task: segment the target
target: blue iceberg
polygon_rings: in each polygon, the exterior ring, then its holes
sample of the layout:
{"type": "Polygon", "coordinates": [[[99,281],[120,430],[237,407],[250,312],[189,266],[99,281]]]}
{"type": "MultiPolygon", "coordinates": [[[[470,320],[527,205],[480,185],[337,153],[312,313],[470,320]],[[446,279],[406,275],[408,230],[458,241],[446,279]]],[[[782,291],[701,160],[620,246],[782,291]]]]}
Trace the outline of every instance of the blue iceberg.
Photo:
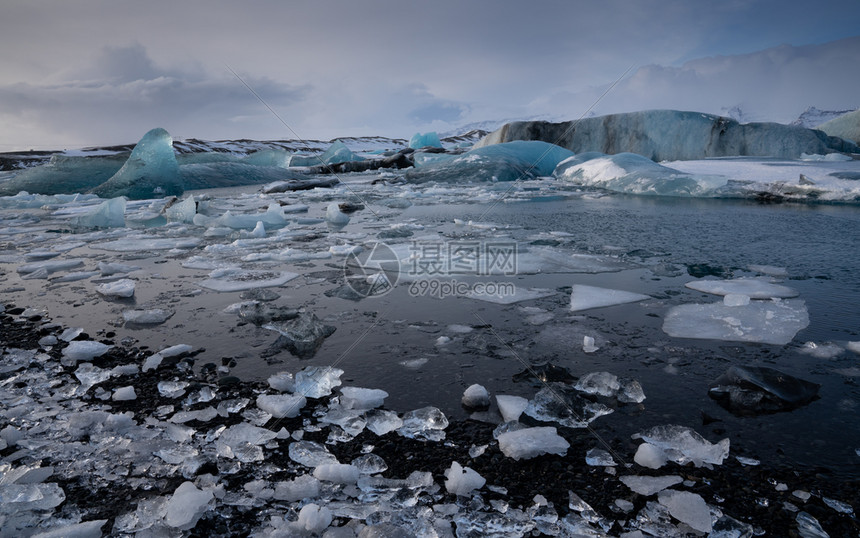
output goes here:
{"type": "Polygon", "coordinates": [[[321,155],[304,156],[302,155],[293,155],[289,162],[289,166],[294,167],[302,167],[337,164],[347,162],[362,161],[364,159],[353,152],[340,140],[335,140],[333,144],[321,155]]]}
{"type": "Polygon", "coordinates": [[[409,148],[418,149],[425,147],[432,147],[441,148],[442,145],[438,135],[436,132],[429,132],[427,133],[417,133],[412,136],[409,142],[409,148]]]}
{"type": "Polygon", "coordinates": [[[49,163],[22,170],[10,179],[0,183],[0,196],[13,196],[23,191],[33,194],[49,195],[87,192],[106,181],[120,170],[128,157],[128,152],[119,155],[91,157],[55,155],[51,157],[49,163]]]}
{"type": "Polygon", "coordinates": [[[175,157],[172,138],[168,132],[161,128],[155,128],[144,135],[120,170],[105,182],[91,191],[103,198],[110,198],[125,196],[131,199],[144,199],[169,195],[181,195],[184,190],[182,185],[179,167],[175,157]]]}

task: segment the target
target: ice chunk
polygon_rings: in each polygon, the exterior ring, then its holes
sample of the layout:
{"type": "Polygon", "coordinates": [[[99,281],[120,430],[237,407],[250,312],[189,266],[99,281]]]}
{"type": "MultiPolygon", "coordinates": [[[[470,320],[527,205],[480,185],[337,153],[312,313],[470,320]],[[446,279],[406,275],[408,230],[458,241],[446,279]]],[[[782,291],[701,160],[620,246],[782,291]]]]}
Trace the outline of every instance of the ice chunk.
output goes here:
{"type": "Polygon", "coordinates": [[[790,342],[797,332],[807,327],[810,321],[804,301],[796,299],[776,301],[756,301],[744,306],[727,306],[722,303],[681,305],[670,308],[664,320],[663,331],[671,336],[681,338],[695,338],[731,341],[757,342],[778,345],[784,345],[790,342]]]}
{"type": "Polygon", "coordinates": [[[617,376],[608,372],[592,372],[581,377],[575,386],[576,390],[590,394],[597,394],[603,396],[614,396],[620,388],[617,376]]]}
{"type": "Polygon", "coordinates": [[[112,399],[116,401],[124,401],[135,400],[137,397],[134,386],[124,386],[116,389],[112,395],[112,399]]]}
{"type": "Polygon", "coordinates": [[[683,491],[665,490],[658,493],[658,501],[668,509],[670,514],[676,519],[703,533],[710,533],[712,529],[712,524],[710,510],[702,497],[694,493],[683,491]]]}
{"type": "Polygon", "coordinates": [[[194,528],[200,518],[209,509],[209,504],[214,498],[212,491],[201,491],[191,482],[185,481],[174,492],[168,501],[164,518],[165,523],[169,526],[181,530],[188,530],[194,528]]]}
{"type": "Polygon", "coordinates": [[[135,281],[130,279],[121,279],[116,281],[107,283],[101,284],[96,287],[96,291],[100,294],[106,297],[128,298],[134,296],[135,286],[135,281]]]}
{"type": "Polygon", "coordinates": [[[384,399],[389,396],[387,392],[379,389],[373,389],[354,387],[343,387],[340,389],[341,395],[340,402],[342,407],[346,409],[356,409],[361,410],[372,409],[383,405],[384,399]]]}
{"type": "Polygon", "coordinates": [[[830,536],[821,526],[816,518],[808,513],[802,511],[796,516],[796,520],[798,528],[798,533],[801,538],[830,538],[830,536]]]}
{"type": "Polygon", "coordinates": [[[8,484],[0,485],[0,517],[25,511],[48,510],[61,504],[67,498],[62,488],[57,483],[40,483],[36,484],[8,484]]]}
{"type": "Polygon", "coordinates": [[[293,502],[305,499],[317,497],[320,492],[320,484],[319,480],[310,475],[301,475],[290,481],[278,482],[275,486],[274,499],[283,500],[293,502]]]}
{"type": "Polygon", "coordinates": [[[329,463],[325,463],[314,467],[313,476],[319,480],[332,482],[342,484],[353,484],[357,483],[360,474],[358,468],[351,464],[329,463]]]}
{"type": "Polygon", "coordinates": [[[641,294],[619,290],[583,285],[574,285],[572,291],[571,296],[570,307],[571,311],[578,311],[642,301],[650,298],[649,296],[641,294]]]}
{"type": "Polygon", "coordinates": [[[141,267],[118,263],[99,262],[98,269],[102,276],[110,276],[115,274],[128,273],[141,269],[141,267]]]}
{"type": "Polygon", "coordinates": [[[731,293],[724,295],[723,304],[726,306],[745,306],[749,305],[750,301],[750,297],[746,295],[731,293]]]}
{"type": "Polygon", "coordinates": [[[78,267],[84,264],[84,260],[80,259],[69,259],[67,260],[53,260],[43,261],[22,265],[16,268],[17,272],[22,275],[33,274],[31,273],[42,272],[49,274],[78,267]]]}
{"type": "Polygon", "coordinates": [[[496,401],[504,422],[508,422],[517,421],[528,405],[528,400],[522,397],[510,395],[495,395],[496,401]]]}
{"type": "Polygon", "coordinates": [[[314,503],[310,503],[302,507],[298,516],[298,524],[307,531],[313,533],[319,533],[326,529],[331,523],[333,519],[332,511],[325,507],[321,507],[314,503]]]}
{"type": "Polygon", "coordinates": [[[323,323],[312,313],[302,312],[296,318],[285,321],[277,321],[265,324],[263,328],[278,332],[280,336],[272,346],[273,350],[285,348],[291,353],[300,358],[309,358],[313,357],[326,339],[335,332],[336,328],[323,323]]]}
{"type": "Polygon", "coordinates": [[[344,371],[338,368],[328,367],[309,366],[298,372],[295,377],[295,393],[304,395],[309,398],[320,398],[331,395],[333,388],[341,385],[340,377],[343,375],[344,371]]]}
{"type": "Polygon", "coordinates": [[[661,425],[633,435],[634,439],[639,438],[660,448],[664,451],[669,459],[683,465],[689,462],[693,462],[695,466],[699,467],[705,464],[711,464],[720,465],[728,455],[730,442],[728,438],[722,440],[716,444],[712,444],[692,429],[687,427],[674,425],[661,425]]]}
{"type": "Polygon", "coordinates": [[[122,313],[124,321],[131,324],[148,325],[157,325],[163,323],[174,315],[174,311],[157,308],[156,309],[144,310],[127,310],[122,313]]]}
{"type": "Polygon", "coordinates": [[[608,451],[596,448],[591,448],[586,454],[586,464],[590,466],[601,466],[608,467],[617,465],[612,456],[608,451]]]}
{"type": "Polygon", "coordinates": [[[165,217],[169,223],[170,222],[192,223],[197,210],[197,203],[193,196],[189,196],[184,200],[173,204],[169,206],[164,210],[165,217]]]}
{"type": "Polygon", "coordinates": [[[402,418],[403,424],[398,430],[398,434],[405,437],[438,441],[445,438],[445,434],[443,430],[448,427],[448,422],[447,418],[442,411],[434,407],[425,407],[405,413],[402,418]]]}
{"type": "Polygon", "coordinates": [[[295,381],[291,372],[279,372],[269,377],[267,381],[270,387],[280,392],[295,392],[295,381]]]}
{"type": "Polygon", "coordinates": [[[101,538],[102,534],[101,529],[107,521],[105,518],[101,520],[94,520],[73,524],[62,524],[49,530],[32,535],[32,538],[101,538]]]}
{"type": "Polygon", "coordinates": [[[411,137],[408,148],[419,149],[429,147],[441,148],[442,145],[438,135],[436,132],[429,132],[425,133],[416,133],[411,137]]]}
{"type": "Polygon", "coordinates": [[[481,408],[488,407],[490,403],[489,394],[486,388],[478,384],[473,384],[465,390],[461,400],[462,405],[467,408],[481,408]]]}
{"type": "Polygon", "coordinates": [[[372,410],[366,413],[366,425],[367,429],[380,436],[384,435],[392,431],[397,430],[403,426],[403,420],[394,412],[386,410],[372,410]]]}
{"type": "Polygon", "coordinates": [[[174,399],[178,398],[185,394],[185,391],[189,384],[188,382],[182,381],[160,381],[157,385],[158,391],[162,397],[174,399]]]}
{"type": "Polygon", "coordinates": [[[675,475],[661,476],[654,477],[650,476],[627,475],[620,477],[620,481],[637,494],[645,496],[650,496],[682,482],[683,478],[675,475]]]}
{"type": "Polygon", "coordinates": [[[112,348],[113,346],[94,341],[84,340],[86,341],[72,341],[63,351],[64,362],[70,362],[73,364],[80,361],[90,361],[94,358],[102,355],[112,348]]]}
{"type": "Polygon", "coordinates": [[[327,208],[325,219],[331,229],[339,230],[345,227],[349,223],[350,219],[349,215],[346,214],[341,211],[338,203],[330,203],[327,208]]]}
{"type": "Polygon", "coordinates": [[[660,448],[647,442],[640,444],[634,456],[634,461],[639,465],[651,469],[658,469],[664,465],[665,465],[668,460],[665,452],[660,448]]]}
{"type": "Polygon", "coordinates": [[[220,292],[233,292],[261,288],[281,286],[300,275],[296,273],[282,271],[246,270],[233,267],[213,270],[208,278],[197,284],[205,288],[220,292]]]}
{"type": "Polygon", "coordinates": [[[268,395],[264,394],[258,396],[256,401],[257,407],[270,414],[275,418],[293,418],[299,415],[300,411],[307,403],[306,398],[300,394],[286,395],[268,395]]]}
{"type": "Polygon", "coordinates": [[[469,467],[462,467],[458,462],[454,461],[444,474],[446,478],[445,487],[449,493],[459,496],[470,496],[473,490],[482,488],[486,483],[486,479],[469,467]]]}
{"type": "Polygon", "coordinates": [[[137,144],[126,162],[110,179],[93,189],[93,193],[105,198],[125,196],[131,199],[147,199],[165,195],[181,195],[183,191],[179,167],[175,157],[172,138],[166,130],[157,127],[146,133],[137,144]]]}
{"type": "Polygon", "coordinates": [[[321,444],[311,441],[297,441],[290,444],[288,451],[290,459],[303,466],[314,468],[323,465],[339,463],[336,457],[332,454],[321,444]]]}
{"type": "Polygon", "coordinates": [[[753,299],[784,298],[798,297],[798,292],[791,288],[773,283],[767,278],[740,278],[731,280],[698,280],[686,283],[685,287],[706,293],[725,296],[731,294],[745,295],[753,299]]]}
{"type": "Polygon", "coordinates": [[[341,140],[335,140],[329,148],[323,154],[316,156],[307,156],[293,155],[290,160],[290,167],[303,166],[316,166],[324,164],[332,165],[346,162],[361,161],[365,159],[353,153],[341,140]]]}
{"type": "Polygon", "coordinates": [[[549,297],[556,294],[555,290],[540,288],[525,288],[517,287],[503,283],[485,283],[485,285],[478,288],[471,289],[465,296],[469,298],[497,304],[507,305],[525,301],[549,297]]]}
{"type": "Polygon", "coordinates": [[[592,353],[600,349],[595,345],[595,341],[594,337],[588,336],[587,335],[583,337],[583,344],[582,348],[585,353],[592,353]]]}
{"type": "Polygon", "coordinates": [[[602,404],[586,400],[577,392],[557,383],[543,387],[529,403],[524,412],[528,416],[544,422],[556,422],[564,426],[572,428],[586,428],[590,422],[602,416],[612,413],[612,409],[602,404]]]}
{"type": "Polygon", "coordinates": [[[384,459],[377,455],[370,453],[358,457],[352,461],[352,465],[356,467],[362,475],[368,475],[381,473],[388,469],[388,466],[384,459]]]}
{"type": "Polygon", "coordinates": [[[730,412],[740,415],[767,413],[794,409],[818,398],[819,385],[794,377],[772,368],[751,366],[731,366],[711,387],[708,394],[730,412]]]}
{"type": "Polygon", "coordinates": [[[223,431],[216,441],[216,449],[219,456],[230,458],[236,458],[242,461],[259,461],[263,459],[261,451],[257,445],[265,444],[276,437],[277,433],[264,428],[260,428],[247,423],[241,423],[229,427],[223,431]]]}
{"type": "Polygon", "coordinates": [[[850,504],[834,499],[822,496],[822,500],[826,505],[840,513],[849,514],[849,515],[854,513],[854,509],[850,504]]]}
{"type": "Polygon", "coordinates": [[[116,197],[105,201],[90,211],[85,214],[77,216],[72,219],[72,223],[77,226],[93,228],[104,228],[125,227],[126,198],[120,197],[116,197]]]}
{"type": "Polygon", "coordinates": [[[545,454],[552,454],[565,455],[570,445],[565,439],[558,435],[555,427],[537,427],[535,428],[526,428],[503,433],[498,436],[499,447],[503,454],[516,460],[533,458],[545,454]]]}

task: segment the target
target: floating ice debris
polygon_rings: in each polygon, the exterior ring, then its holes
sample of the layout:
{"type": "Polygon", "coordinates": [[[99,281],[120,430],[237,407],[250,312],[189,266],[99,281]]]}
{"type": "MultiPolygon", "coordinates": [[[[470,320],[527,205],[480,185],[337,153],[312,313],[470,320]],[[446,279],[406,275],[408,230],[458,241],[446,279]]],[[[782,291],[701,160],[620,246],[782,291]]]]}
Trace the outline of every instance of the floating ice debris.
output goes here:
{"type": "Polygon", "coordinates": [[[728,438],[722,440],[716,444],[712,444],[692,429],[684,426],[668,425],[661,425],[633,435],[634,439],[641,439],[662,449],[670,460],[682,465],[691,462],[698,467],[707,464],[720,465],[728,455],[730,442],[728,438]]]}
{"type": "Polygon", "coordinates": [[[846,348],[851,351],[855,353],[860,354],[860,341],[850,341],[846,343],[846,348]]]}
{"type": "Polygon", "coordinates": [[[105,201],[87,213],[72,218],[72,223],[77,226],[92,228],[120,228],[125,226],[126,199],[122,197],[116,197],[105,201]]]}
{"type": "Polygon", "coordinates": [[[193,349],[192,346],[185,344],[179,344],[164,349],[146,358],[140,370],[145,373],[151,370],[157,369],[160,365],[164,358],[174,357],[189,352],[193,349]]]}
{"type": "Polygon", "coordinates": [[[137,397],[134,386],[124,386],[116,389],[112,395],[112,399],[116,401],[124,401],[135,400],[137,397]]]}
{"type": "Polygon", "coordinates": [[[129,273],[141,269],[141,267],[118,263],[99,262],[98,269],[102,276],[110,276],[116,274],[120,274],[129,273]]]}
{"type": "Polygon", "coordinates": [[[814,342],[806,342],[798,350],[800,353],[820,359],[832,359],[842,354],[844,350],[841,346],[832,343],[818,344],[814,342]]]}
{"type": "Polygon", "coordinates": [[[341,484],[356,484],[360,475],[358,468],[350,464],[332,463],[327,463],[316,466],[313,472],[314,477],[322,481],[326,481],[341,484]]]}
{"type": "Polygon", "coordinates": [[[649,476],[628,475],[620,477],[620,481],[633,491],[638,494],[645,496],[651,496],[672,486],[684,482],[682,477],[674,475],[653,477],[649,476]]]}
{"type": "Polygon", "coordinates": [[[750,415],[791,410],[806,404],[818,398],[819,385],[794,377],[772,368],[751,366],[731,366],[710,388],[709,395],[730,412],[740,415],[750,415]]]}
{"type": "Polygon", "coordinates": [[[277,433],[264,428],[257,427],[244,422],[226,428],[216,440],[216,451],[219,456],[238,459],[244,462],[263,461],[262,451],[258,445],[265,444],[276,437],[277,433]]]}
{"type": "Polygon", "coordinates": [[[297,318],[286,321],[267,323],[262,327],[267,329],[277,331],[280,335],[276,342],[270,347],[273,353],[281,349],[285,349],[300,358],[309,358],[314,356],[323,343],[325,339],[335,332],[336,328],[323,323],[312,313],[299,313],[297,318]]]}
{"type": "Polygon", "coordinates": [[[519,396],[507,395],[495,395],[497,405],[504,421],[507,422],[517,421],[523,412],[528,406],[529,401],[525,398],[519,396]]]}
{"type": "Polygon", "coordinates": [[[574,387],[575,389],[588,394],[597,394],[603,396],[611,396],[615,395],[620,387],[617,376],[608,372],[592,372],[581,377],[574,387]]]}
{"type": "Polygon", "coordinates": [[[834,499],[822,496],[822,500],[826,505],[840,513],[849,514],[854,514],[854,509],[850,504],[834,499]]]}
{"type": "Polygon", "coordinates": [[[68,342],[72,341],[84,332],[83,328],[67,328],[60,334],[58,338],[63,341],[68,342]]]}
{"type": "Polygon", "coordinates": [[[498,438],[499,447],[503,454],[516,460],[533,458],[545,454],[552,454],[565,455],[570,445],[565,439],[558,435],[555,427],[537,427],[535,428],[526,428],[501,434],[498,438]]]}
{"type": "Polygon", "coordinates": [[[341,386],[340,376],[345,372],[338,368],[329,367],[309,366],[298,372],[295,377],[295,393],[304,395],[309,398],[321,398],[330,395],[334,387],[341,386]]]}
{"type": "Polygon", "coordinates": [[[372,389],[356,387],[343,387],[340,389],[341,395],[340,400],[341,406],[345,409],[350,409],[363,410],[372,409],[383,405],[384,399],[389,396],[387,392],[379,389],[372,389]]]}
{"type": "Polygon", "coordinates": [[[490,403],[489,394],[486,388],[478,384],[473,384],[466,389],[461,399],[461,402],[464,407],[468,409],[488,407],[490,403]]]}
{"type": "Polygon", "coordinates": [[[416,359],[411,359],[402,361],[397,363],[405,368],[412,370],[416,370],[430,361],[426,358],[420,358],[416,359]]]}
{"type": "Polygon", "coordinates": [[[402,418],[403,424],[397,431],[402,436],[410,438],[431,440],[432,441],[440,441],[445,438],[445,434],[444,429],[448,426],[448,422],[447,418],[442,411],[434,407],[425,407],[405,413],[402,418]]]}
{"type": "Polygon", "coordinates": [[[264,394],[258,396],[256,402],[257,407],[269,413],[275,418],[292,418],[298,416],[301,410],[307,403],[306,398],[300,394],[288,395],[268,395],[264,394]]]}
{"type": "Polygon", "coordinates": [[[760,461],[756,459],[739,456],[735,456],[736,460],[744,466],[756,466],[760,465],[760,461]]]}
{"type": "Polygon", "coordinates": [[[821,526],[818,520],[814,517],[806,512],[801,512],[796,516],[796,520],[798,528],[798,533],[801,538],[830,538],[830,536],[821,526]]]}
{"type": "Polygon", "coordinates": [[[290,444],[288,451],[290,459],[306,467],[315,468],[321,465],[334,464],[339,463],[336,457],[332,454],[321,444],[311,441],[297,441],[290,444]]]}
{"type": "Polygon", "coordinates": [[[688,525],[697,531],[704,533],[710,533],[712,529],[712,524],[710,511],[704,500],[700,495],[685,491],[665,490],[658,493],[658,501],[668,509],[670,514],[676,519],[688,525]]]}
{"type": "Polygon", "coordinates": [[[549,297],[556,294],[555,290],[540,288],[530,288],[524,289],[508,283],[501,282],[495,283],[489,282],[479,288],[471,289],[465,296],[469,298],[497,304],[507,305],[525,301],[549,297]]]}
{"type": "Polygon", "coordinates": [[[585,399],[579,392],[558,383],[554,383],[550,386],[546,386],[539,391],[529,403],[525,410],[525,414],[537,420],[545,422],[556,422],[563,426],[571,428],[583,428],[599,417],[612,413],[612,409],[602,404],[585,399]]]}
{"type": "Polygon", "coordinates": [[[371,454],[365,454],[356,458],[352,461],[352,465],[356,467],[362,475],[369,475],[381,473],[388,469],[387,463],[378,455],[370,453],[371,454]]]}
{"type": "Polygon", "coordinates": [[[319,506],[313,503],[309,503],[302,507],[299,513],[297,522],[300,527],[309,532],[314,533],[319,533],[326,529],[331,523],[333,519],[332,513],[328,508],[319,506]]]}
{"type": "Polygon", "coordinates": [[[651,298],[646,295],[626,291],[583,285],[574,285],[571,292],[570,311],[579,311],[642,301],[651,298]]]}
{"type": "Polygon", "coordinates": [[[163,323],[173,316],[174,312],[170,310],[159,309],[141,310],[127,310],[122,313],[124,321],[131,324],[150,325],[157,325],[163,323]]]}
{"type": "Polygon", "coordinates": [[[164,215],[168,222],[192,223],[197,210],[197,204],[193,196],[189,196],[182,201],[174,203],[165,208],[164,215]]]}
{"type": "Polygon", "coordinates": [[[209,508],[209,504],[214,498],[212,491],[201,491],[191,482],[183,482],[174,492],[167,504],[164,521],[168,526],[182,530],[188,530],[194,528],[200,518],[209,508]]]}
{"type": "Polygon", "coordinates": [[[41,271],[50,274],[55,272],[62,271],[78,267],[84,264],[83,259],[70,259],[68,260],[53,260],[31,263],[19,266],[16,270],[19,274],[24,275],[34,273],[41,271]]]}
{"type": "Polygon", "coordinates": [[[295,273],[283,271],[247,270],[233,267],[213,270],[208,278],[198,283],[202,287],[221,292],[233,292],[261,288],[281,286],[300,275],[295,273]]]}
{"type": "Polygon", "coordinates": [[[279,372],[269,377],[267,381],[270,387],[280,392],[295,392],[295,381],[291,372],[279,372]]]}
{"type": "Polygon", "coordinates": [[[745,295],[753,299],[784,298],[793,298],[799,295],[797,291],[788,287],[773,283],[767,278],[740,278],[729,280],[698,280],[686,283],[685,287],[706,293],[725,296],[731,294],[745,295]]]}
{"type": "Polygon", "coordinates": [[[798,331],[808,326],[809,322],[808,314],[804,301],[796,299],[760,301],[751,302],[745,306],[727,306],[723,303],[701,304],[689,304],[672,307],[666,315],[662,330],[671,336],[681,338],[693,338],[764,343],[778,345],[784,345],[790,342],[798,331]]]}
{"type": "Polygon", "coordinates": [[[634,462],[643,467],[651,469],[658,469],[667,463],[668,459],[665,453],[661,448],[646,442],[639,445],[634,456],[634,462]]]}
{"type": "Polygon", "coordinates": [[[365,414],[366,420],[366,428],[379,436],[381,436],[393,431],[397,430],[403,426],[403,420],[395,412],[386,410],[379,410],[375,409],[370,411],[365,414]]]}
{"type": "Polygon", "coordinates": [[[788,276],[788,270],[784,267],[779,267],[767,265],[750,265],[748,270],[754,271],[770,276],[783,278],[788,276]]]}
{"type": "Polygon", "coordinates": [[[118,240],[92,244],[91,248],[116,252],[137,252],[157,250],[186,249],[191,249],[200,245],[202,240],[195,237],[163,238],[153,238],[144,235],[142,236],[131,236],[118,240]]]}
{"type": "Polygon", "coordinates": [[[327,208],[325,219],[329,227],[334,230],[339,230],[345,227],[350,222],[350,216],[341,211],[338,203],[330,203],[327,208]]]}
{"type": "Polygon", "coordinates": [[[68,362],[73,363],[83,361],[91,361],[93,358],[101,356],[113,347],[96,341],[83,340],[81,341],[72,341],[63,351],[64,362],[68,362]]]}
{"type": "Polygon", "coordinates": [[[128,298],[134,296],[135,286],[135,281],[128,279],[121,279],[116,281],[107,283],[101,284],[96,287],[96,291],[103,296],[108,297],[128,298]]]}
{"type": "Polygon", "coordinates": [[[586,454],[585,460],[587,465],[592,466],[616,466],[617,464],[610,453],[605,450],[596,448],[591,448],[586,454]]]}
{"type": "Polygon", "coordinates": [[[486,483],[486,479],[471,468],[461,466],[458,462],[454,461],[444,474],[446,478],[445,485],[447,491],[452,494],[459,496],[470,496],[473,490],[482,488],[486,483]]]}

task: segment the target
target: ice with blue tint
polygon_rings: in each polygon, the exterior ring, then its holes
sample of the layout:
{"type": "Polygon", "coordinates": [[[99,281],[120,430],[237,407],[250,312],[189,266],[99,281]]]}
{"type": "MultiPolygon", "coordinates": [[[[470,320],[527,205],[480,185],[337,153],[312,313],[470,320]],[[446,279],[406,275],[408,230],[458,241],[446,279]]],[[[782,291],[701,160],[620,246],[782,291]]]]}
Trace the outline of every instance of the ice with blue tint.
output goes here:
{"type": "Polygon", "coordinates": [[[123,196],[106,200],[92,210],[82,215],[73,218],[72,221],[75,225],[83,227],[98,228],[125,227],[125,222],[126,200],[123,196]]]}
{"type": "Polygon", "coordinates": [[[336,140],[325,152],[320,155],[307,156],[297,155],[292,156],[289,163],[291,167],[328,165],[337,164],[345,162],[351,162],[365,160],[353,152],[340,140],[336,140]]]}
{"type": "Polygon", "coordinates": [[[258,222],[262,222],[267,229],[276,229],[285,226],[288,222],[279,204],[273,203],[268,206],[266,211],[262,213],[242,214],[235,214],[229,210],[219,217],[212,217],[199,213],[192,217],[193,223],[199,226],[211,227],[224,227],[234,229],[247,229],[252,230],[257,227],[258,222]]]}
{"type": "Polygon", "coordinates": [[[113,156],[89,157],[56,155],[52,156],[48,163],[16,172],[15,176],[6,181],[0,182],[0,196],[11,196],[23,191],[36,194],[49,195],[78,192],[83,193],[98,186],[113,176],[123,165],[128,155],[127,153],[113,156]]]}
{"type": "Polygon", "coordinates": [[[290,165],[291,154],[285,150],[281,149],[269,149],[255,152],[241,158],[241,162],[245,164],[260,166],[286,168],[290,165]]]}
{"type": "Polygon", "coordinates": [[[279,181],[285,181],[307,178],[304,174],[279,167],[254,164],[250,162],[206,162],[183,165],[179,167],[182,182],[185,188],[189,190],[208,188],[215,188],[262,184],[279,181]]]}
{"type": "Polygon", "coordinates": [[[438,135],[436,132],[429,132],[427,133],[417,133],[412,136],[409,142],[409,148],[418,149],[425,147],[432,147],[441,148],[442,145],[438,135]]]}
{"type": "Polygon", "coordinates": [[[123,196],[133,199],[144,199],[168,195],[181,195],[183,190],[179,166],[175,158],[172,136],[163,128],[155,128],[145,134],[135,147],[125,164],[108,180],[91,191],[104,198],[123,196]]]}
{"type": "Polygon", "coordinates": [[[491,181],[513,181],[531,179],[543,176],[550,176],[561,161],[574,155],[571,151],[549,143],[537,141],[516,141],[507,143],[492,145],[474,149],[448,160],[438,160],[423,163],[421,167],[406,174],[406,180],[417,183],[429,181],[446,182],[491,181]]]}

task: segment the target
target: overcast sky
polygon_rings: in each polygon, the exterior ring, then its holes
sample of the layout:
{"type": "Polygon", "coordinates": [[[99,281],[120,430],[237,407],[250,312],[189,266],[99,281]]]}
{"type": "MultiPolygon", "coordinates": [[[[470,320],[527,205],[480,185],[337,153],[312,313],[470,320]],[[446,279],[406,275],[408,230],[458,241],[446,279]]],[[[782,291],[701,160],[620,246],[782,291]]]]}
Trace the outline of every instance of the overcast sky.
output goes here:
{"type": "Polygon", "coordinates": [[[447,131],[472,122],[537,116],[559,119],[652,108],[672,108],[720,113],[739,105],[751,120],[790,122],[809,106],[833,109],[860,107],[860,4],[857,0],[809,2],[720,0],[486,1],[249,1],[245,2],[80,0],[67,2],[5,0],[0,8],[0,151],[36,148],[68,148],[134,142],[152,127],[164,127],[176,138],[330,139],[339,136],[378,135],[407,138],[417,131],[447,131]],[[230,72],[231,68],[285,121],[286,127],[230,72]],[[627,71],[626,76],[599,101],[600,96],[627,71]]]}

